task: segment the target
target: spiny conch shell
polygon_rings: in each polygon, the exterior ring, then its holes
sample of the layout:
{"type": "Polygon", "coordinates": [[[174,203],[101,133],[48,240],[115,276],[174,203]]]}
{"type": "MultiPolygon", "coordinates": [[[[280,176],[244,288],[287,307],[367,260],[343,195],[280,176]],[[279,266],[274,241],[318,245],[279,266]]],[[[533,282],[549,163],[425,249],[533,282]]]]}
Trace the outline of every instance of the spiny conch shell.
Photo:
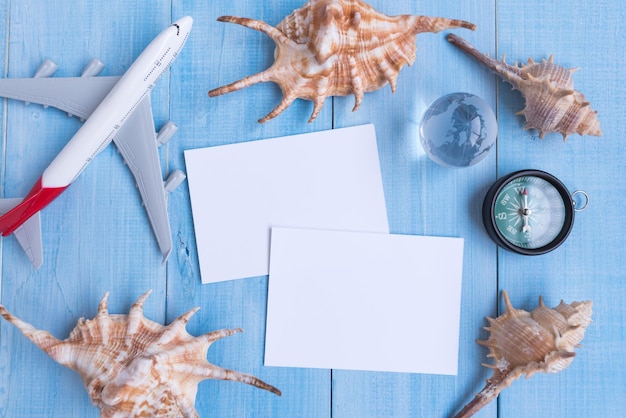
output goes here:
{"type": "Polygon", "coordinates": [[[494,359],[494,364],[482,364],[494,371],[484,388],[454,418],[470,417],[492,400],[496,398],[503,389],[510,386],[512,382],[524,374],[528,378],[537,372],[552,373],[560,372],[569,366],[575,355],[573,349],[579,347],[587,327],[591,323],[592,309],[592,302],[588,301],[567,304],[562,301],[559,305],[552,309],[545,306],[541,297],[539,299],[539,306],[530,312],[512,307],[507,293],[503,290],[503,296],[506,308],[506,312],[495,319],[487,318],[490,326],[484,328],[491,333],[487,341],[476,341],[482,345],[491,349],[487,356],[494,359]]]}
{"type": "Polygon", "coordinates": [[[250,375],[221,368],[210,363],[206,359],[208,348],[214,341],[241,331],[241,329],[225,329],[194,337],[186,332],[186,323],[199,308],[192,309],[175,320],[167,327],[143,317],[143,303],[152,291],[147,291],[134,303],[128,315],[108,315],[107,292],[101,300],[96,317],[91,320],[80,319],[67,340],[59,341],[48,332],[39,330],[12,315],[0,304],[0,314],[8,321],[14,325],[29,339],[57,362],[78,372],[94,405],[100,409],[102,417],[199,417],[194,406],[198,382],[207,379],[231,380],[245,383],[281,395],[279,390],[250,375]]]}
{"type": "Polygon", "coordinates": [[[266,70],[233,83],[210,91],[209,96],[213,97],[238,90],[257,83],[271,81],[279,85],[284,95],[280,104],[259,122],[263,123],[279,115],[297,98],[313,101],[314,107],[309,123],[317,117],[327,96],[342,96],[355,94],[354,112],[358,109],[365,93],[377,90],[389,83],[393,93],[396,88],[396,79],[402,67],[415,61],[415,35],[424,32],[438,32],[444,29],[463,27],[474,30],[476,25],[465,21],[435,17],[407,15],[388,16],[378,12],[367,4],[359,0],[311,0],[282,20],[276,28],[262,21],[246,18],[227,16],[218,17],[218,21],[236,23],[267,34],[276,44],[274,64],[266,70]]]}
{"type": "Polygon", "coordinates": [[[477,60],[506,81],[513,85],[514,89],[519,90],[525,99],[525,108],[517,114],[525,115],[526,123],[525,129],[537,129],[540,139],[550,132],[558,132],[562,134],[564,142],[570,134],[601,136],[600,123],[597,117],[597,111],[591,109],[590,104],[581,92],[573,88],[573,82],[572,73],[577,69],[568,69],[553,62],[553,56],[538,63],[529,58],[528,64],[519,66],[506,64],[503,59],[499,61],[481,53],[467,41],[453,34],[449,34],[447,40],[477,60]]]}

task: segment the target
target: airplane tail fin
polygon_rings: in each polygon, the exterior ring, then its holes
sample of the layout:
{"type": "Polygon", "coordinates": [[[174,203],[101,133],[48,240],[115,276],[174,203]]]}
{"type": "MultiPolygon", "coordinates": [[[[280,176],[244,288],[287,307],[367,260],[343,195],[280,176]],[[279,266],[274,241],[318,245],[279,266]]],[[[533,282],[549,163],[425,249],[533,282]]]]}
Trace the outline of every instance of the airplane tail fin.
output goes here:
{"type": "MultiPolygon", "coordinates": [[[[19,226],[13,232],[22,248],[32,263],[35,268],[39,268],[43,263],[43,255],[40,213],[37,212],[19,226]]],[[[0,217],[21,203],[22,199],[17,198],[15,199],[0,199],[0,217]]]]}
{"type": "Polygon", "coordinates": [[[43,187],[42,178],[40,178],[25,198],[0,217],[0,234],[6,236],[12,233],[31,217],[46,206],[63,192],[69,186],[59,187],[43,187]]]}

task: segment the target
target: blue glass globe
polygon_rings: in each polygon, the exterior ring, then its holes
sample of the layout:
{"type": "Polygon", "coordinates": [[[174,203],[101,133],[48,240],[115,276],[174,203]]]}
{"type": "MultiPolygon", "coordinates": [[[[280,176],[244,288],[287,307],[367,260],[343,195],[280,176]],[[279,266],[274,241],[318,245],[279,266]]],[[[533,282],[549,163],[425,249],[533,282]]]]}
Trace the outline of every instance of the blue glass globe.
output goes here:
{"type": "Polygon", "coordinates": [[[427,155],[438,164],[448,167],[467,167],[475,164],[484,159],[495,143],[497,135],[497,122],[493,111],[483,100],[473,94],[465,93],[453,93],[441,97],[433,102],[423,115],[419,131],[421,143],[427,155]]]}

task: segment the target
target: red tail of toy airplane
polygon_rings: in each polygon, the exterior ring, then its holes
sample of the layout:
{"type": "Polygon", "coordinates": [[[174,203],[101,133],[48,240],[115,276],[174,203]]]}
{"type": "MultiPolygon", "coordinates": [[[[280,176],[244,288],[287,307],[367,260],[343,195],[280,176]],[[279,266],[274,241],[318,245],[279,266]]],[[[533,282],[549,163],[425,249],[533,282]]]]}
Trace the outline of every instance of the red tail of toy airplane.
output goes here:
{"type": "Polygon", "coordinates": [[[0,233],[4,236],[10,235],[20,226],[35,214],[45,207],[63,192],[68,187],[52,188],[46,188],[42,187],[42,181],[40,178],[33,188],[22,202],[0,217],[0,233]]]}

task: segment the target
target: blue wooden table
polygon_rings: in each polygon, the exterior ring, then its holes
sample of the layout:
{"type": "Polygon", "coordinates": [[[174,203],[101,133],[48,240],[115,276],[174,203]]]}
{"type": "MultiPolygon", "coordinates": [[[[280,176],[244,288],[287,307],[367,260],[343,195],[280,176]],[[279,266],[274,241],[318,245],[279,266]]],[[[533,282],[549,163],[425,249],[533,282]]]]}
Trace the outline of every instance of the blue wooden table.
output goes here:
{"type": "MultiPolygon", "coordinates": [[[[183,150],[372,123],[376,128],[391,233],[463,237],[465,241],[458,376],[445,376],[263,367],[263,354],[268,277],[256,277],[216,284],[201,285],[187,183],[171,195],[169,202],[174,251],[164,266],[131,175],[113,147],[106,149],[65,193],[42,212],[45,264],[34,271],[12,236],[1,240],[1,303],[14,314],[60,338],[66,338],[79,317],[93,318],[102,295],[110,290],[109,308],[112,313],[126,313],[139,294],[154,289],[144,308],[147,318],[166,324],[195,305],[202,308],[187,326],[193,336],[222,328],[243,327],[245,332],[213,344],[207,357],[213,363],[253,374],[283,390],[282,398],[242,384],[207,380],[199,385],[196,406],[202,417],[444,417],[455,413],[480,390],[491,372],[480,365],[488,351],[474,342],[486,337],[484,316],[496,316],[502,309],[501,290],[507,290],[516,308],[533,309],[540,294],[551,307],[560,301],[593,300],[594,319],[571,366],[559,374],[520,379],[478,414],[482,417],[617,417],[626,415],[626,262],[624,256],[626,221],[626,122],[626,50],[626,7],[619,0],[568,0],[515,2],[511,0],[416,2],[369,1],[377,9],[389,15],[408,13],[466,19],[478,25],[478,31],[454,30],[486,53],[499,57],[506,53],[509,62],[554,57],[562,65],[581,68],[574,76],[576,85],[599,112],[603,137],[570,137],[565,144],[557,133],[540,140],[536,132],[523,130],[524,121],[514,113],[524,107],[521,95],[445,41],[445,33],[417,36],[417,62],[401,71],[394,96],[388,87],[366,95],[359,112],[351,113],[354,97],[329,98],[315,123],[306,124],[313,104],[299,99],[278,118],[260,126],[256,121],[280,102],[280,92],[275,84],[257,85],[237,93],[210,99],[206,91],[267,68],[273,60],[274,44],[266,35],[215,20],[222,15],[253,17],[274,25],[304,1],[123,1],[91,2],[0,0],[0,65],[3,77],[30,77],[46,57],[59,63],[58,76],[75,76],[93,56],[106,63],[105,75],[121,75],[153,37],[175,19],[190,14],[195,20],[191,37],[178,60],[153,91],[152,100],[157,126],[171,118],[181,129],[161,153],[164,170],[185,169],[183,150]],[[528,258],[496,248],[481,224],[481,202],[489,186],[502,175],[527,167],[554,173],[572,190],[583,189],[590,195],[589,209],[577,215],[575,227],[566,243],[550,254],[528,258]],[[418,141],[419,117],[434,99],[457,90],[479,95],[496,110],[499,128],[497,147],[484,162],[470,168],[457,170],[440,167],[426,157],[418,141]]],[[[76,373],[55,363],[4,320],[0,322],[0,417],[98,417],[76,373]]],[[[0,190],[2,197],[23,196],[80,125],[79,121],[55,110],[6,100],[1,107],[0,190]]]]}

